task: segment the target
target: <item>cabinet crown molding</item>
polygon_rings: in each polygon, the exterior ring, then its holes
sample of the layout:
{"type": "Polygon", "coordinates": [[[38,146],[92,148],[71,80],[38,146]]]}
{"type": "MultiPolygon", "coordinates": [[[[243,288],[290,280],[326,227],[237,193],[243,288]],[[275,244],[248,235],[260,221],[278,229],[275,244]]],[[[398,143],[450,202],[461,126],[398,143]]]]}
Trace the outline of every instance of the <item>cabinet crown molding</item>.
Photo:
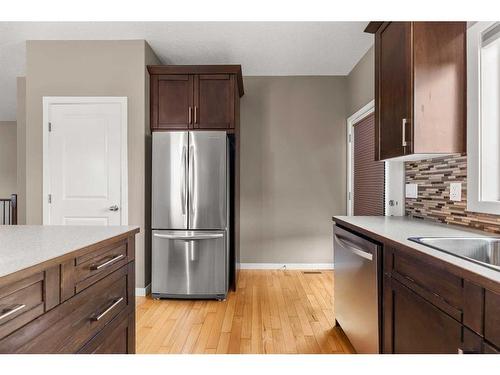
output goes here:
{"type": "Polygon", "coordinates": [[[244,94],[244,89],[242,75],[241,65],[233,64],[235,65],[148,65],[147,67],[149,74],[154,75],[177,74],[236,74],[239,95],[241,98],[244,94]]]}

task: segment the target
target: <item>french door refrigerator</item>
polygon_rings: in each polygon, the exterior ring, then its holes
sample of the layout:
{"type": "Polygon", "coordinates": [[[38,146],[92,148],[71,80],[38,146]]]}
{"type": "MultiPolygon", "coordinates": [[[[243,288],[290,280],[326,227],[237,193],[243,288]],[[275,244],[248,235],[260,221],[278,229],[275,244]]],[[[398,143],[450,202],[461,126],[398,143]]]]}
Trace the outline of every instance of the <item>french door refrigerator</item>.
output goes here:
{"type": "Polygon", "coordinates": [[[153,132],[152,139],[152,293],[154,298],[208,298],[225,299],[228,291],[229,238],[229,187],[228,146],[226,133],[222,131],[169,131],[167,132],[153,132]]]}

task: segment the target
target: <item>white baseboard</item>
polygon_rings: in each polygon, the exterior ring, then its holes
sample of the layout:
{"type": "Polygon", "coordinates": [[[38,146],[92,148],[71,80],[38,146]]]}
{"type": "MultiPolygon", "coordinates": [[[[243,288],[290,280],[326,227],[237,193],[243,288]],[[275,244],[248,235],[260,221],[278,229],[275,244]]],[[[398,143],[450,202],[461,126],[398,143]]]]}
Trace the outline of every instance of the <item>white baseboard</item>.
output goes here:
{"type": "Polygon", "coordinates": [[[333,263],[240,263],[240,269],[269,270],[287,269],[292,270],[332,270],[334,267],[333,263]]]}
{"type": "Polygon", "coordinates": [[[149,284],[144,288],[136,288],[135,291],[135,295],[138,296],[146,296],[150,294],[151,288],[151,284],[149,284]]]}

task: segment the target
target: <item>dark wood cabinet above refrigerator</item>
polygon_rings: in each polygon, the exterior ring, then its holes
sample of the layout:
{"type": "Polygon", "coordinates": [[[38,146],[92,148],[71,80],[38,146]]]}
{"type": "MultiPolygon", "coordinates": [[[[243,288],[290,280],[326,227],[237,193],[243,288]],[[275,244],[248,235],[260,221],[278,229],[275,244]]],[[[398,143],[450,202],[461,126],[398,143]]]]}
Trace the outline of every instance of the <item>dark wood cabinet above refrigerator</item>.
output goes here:
{"type": "Polygon", "coordinates": [[[241,69],[241,65],[212,65],[190,66],[167,65],[163,66],[147,66],[150,74],[150,97],[151,109],[150,122],[152,130],[184,130],[189,129],[193,130],[200,129],[209,130],[214,129],[235,132],[239,118],[239,99],[244,93],[241,69]]]}
{"type": "Polygon", "coordinates": [[[466,22],[371,22],[364,31],[375,34],[375,108],[376,126],[375,135],[376,141],[375,160],[382,160],[394,158],[417,159],[441,154],[462,153],[466,151],[466,22]]]}

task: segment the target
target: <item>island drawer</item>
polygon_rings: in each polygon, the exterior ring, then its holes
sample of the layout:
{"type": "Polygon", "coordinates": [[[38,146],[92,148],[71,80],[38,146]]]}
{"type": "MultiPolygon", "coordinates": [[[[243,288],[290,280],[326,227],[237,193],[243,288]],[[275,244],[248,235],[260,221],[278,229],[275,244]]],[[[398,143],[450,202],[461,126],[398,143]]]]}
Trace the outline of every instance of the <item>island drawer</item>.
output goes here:
{"type": "Polygon", "coordinates": [[[127,240],[123,240],[108,247],[95,250],[79,257],[75,258],[75,292],[77,293],[86,288],[98,280],[129,262],[129,245],[127,240]]]}
{"type": "Polygon", "coordinates": [[[133,296],[133,286],[134,282],[133,272],[134,262],[131,262],[105,277],[75,296],[0,341],[0,353],[75,353],[97,334],[122,311],[126,309],[133,310],[134,303],[133,296]]]}
{"type": "Polygon", "coordinates": [[[94,337],[77,352],[80,354],[135,354],[135,314],[124,310],[98,334],[94,337]]]}
{"type": "Polygon", "coordinates": [[[6,283],[0,286],[0,339],[6,336],[35,319],[59,303],[58,295],[59,285],[59,268],[55,267],[47,270],[29,275],[20,280],[6,283]],[[51,292],[54,287],[56,292],[51,292]]]}

